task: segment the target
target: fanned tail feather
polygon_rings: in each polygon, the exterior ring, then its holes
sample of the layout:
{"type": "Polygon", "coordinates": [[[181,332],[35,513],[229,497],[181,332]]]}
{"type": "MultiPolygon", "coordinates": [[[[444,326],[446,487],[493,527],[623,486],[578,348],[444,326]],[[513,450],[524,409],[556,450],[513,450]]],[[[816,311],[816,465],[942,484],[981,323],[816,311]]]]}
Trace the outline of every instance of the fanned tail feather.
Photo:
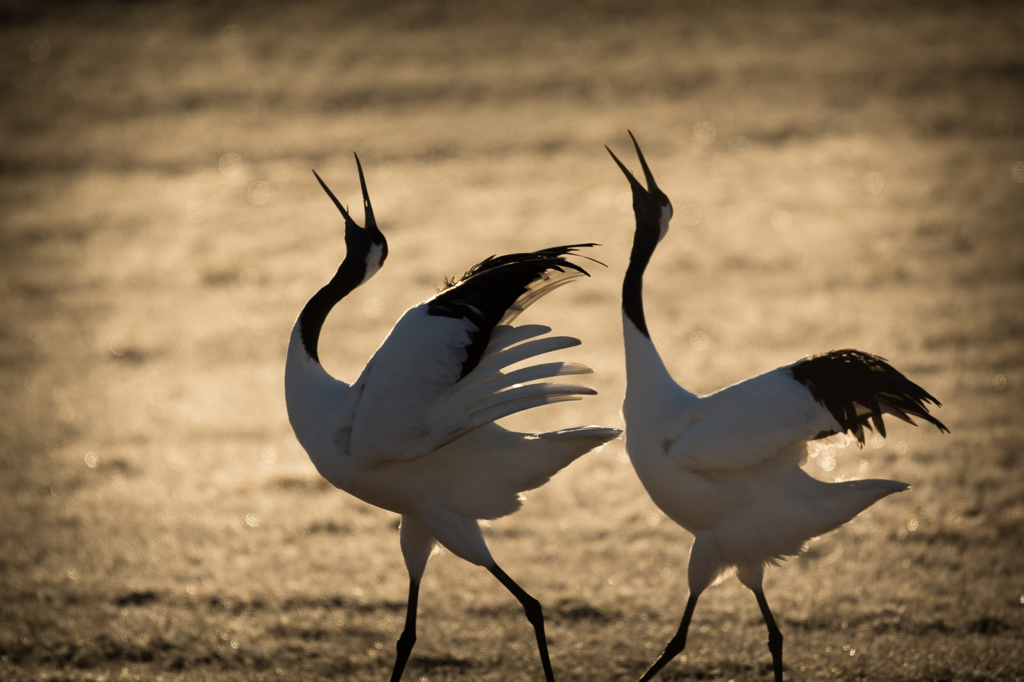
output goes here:
{"type": "MultiPolygon", "coordinates": [[[[576,244],[533,252],[488,258],[475,266],[428,303],[428,314],[465,320],[475,327],[465,348],[467,356],[462,365],[461,376],[446,399],[434,406],[424,420],[431,425],[429,434],[412,455],[424,454],[454,441],[484,425],[534,407],[578,399],[597,392],[587,386],[542,381],[563,376],[588,374],[594,371],[584,364],[572,362],[552,362],[524,367],[505,374],[502,369],[547,353],[580,345],[579,339],[566,336],[544,336],[552,329],[543,325],[510,326],[510,322],[537,300],[575,278],[588,275],[581,266],[563,258],[593,244],[576,244]]],[[[613,432],[616,437],[619,431],[613,429],[600,432],[601,438],[613,432]]],[[[592,440],[597,437],[595,432],[587,437],[592,440]]]]}
{"type": "Polygon", "coordinates": [[[582,277],[586,273],[560,271],[553,273],[547,273],[539,279],[530,284],[526,292],[509,307],[499,322],[499,325],[507,325],[512,323],[519,315],[540,298],[575,279],[582,277]]]}
{"type": "Polygon", "coordinates": [[[623,433],[620,429],[596,426],[582,426],[578,427],[570,428],[539,434],[539,437],[551,440],[569,440],[592,441],[595,443],[588,448],[589,449],[611,441],[619,437],[623,433]]]}
{"type": "MultiPolygon", "coordinates": [[[[472,405],[484,397],[512,387],[518,384],[522,384],[543,379],[565,376],[589,374],[593,373],[593,369],[585,364],[571,362],[555,362],[526,367],[506,374],[489,375],[482,378],[479,382],[475,382],[465,389],[468,394],[463,400],[468,405],[472,405]]],[[[458,394],[463,396],[463,389],[459,388],[458,394]]]]}
{"type": "Polygon", "coordinates": [[[597,393],[591,387],[557,383],[532,383],[511,388],[499,392],[486,394],[472,403],[466,405],[467,410],[474,414],[500,406],[526,400],[547,396],[576,395],[593,395],[597,393]]]}
{"type": "Polygon", "coordinates": [[[435,448],[448,443],[483,425],[535,407],[560,402],[579,400],[581,395],[594,395],[597,391],[587,386],[556,383],[526,383],[562,376],[588,374],[594,371],[588,366],[580,363],[554,362],[530,366],[505,374],[500,371],[504,367],[548,352],[578,345],[579,341],[570,337],[551,337],[538,339],[500,350],[482,364],[468,377],[458,384],[440,412],[431,415],[430,419],[434,424],[432,431],[440,441],[435,448]]]}
{"type": "MultiPolygon", "coordinates": [[[[485,407],[481,407],[471,412],[463,409],[457,410],[435,426],[430,437],[423,440],[421,446],[411,451],[410,458],[426,454],[455,441],[480,427],[516,413],[541,406],[563,402],[581,400],[580,394],[576,392],[566,392],[558,390],[550,393],[541,392],[531,396],[522,396],[485,407]]],[[[586,394],[597,393],[592,389],[587,388],[586,394]]],[[[555,383],[549,386],[560,386],[555,383]]]]}
{"type": "Polygon", "coordinates": [[[504,368],[531,358],[551,352],[577,346],[582,343],[574,337],[560,336],[555,337],[545,337],[525,342],[515,346],[500,349],[493,353],[489,351],[471,375],[462,379],[456,389],[456,394],[459,395],[489,380],[504,368]]]}
{"type": "Polygon", "coordinates": [[[502,325],[496,326],[491,335],[490,342],[485,353],[487,355],[492,355],[501,350],[538,336],[552,332],[551,328],[545,325],[531,324],[527,325],[511,326],[502,325]]]}
{"type": "Polygon", "coordinates": [[[622,432],[618,429],[590,425],[537,434],[537,438],[551,442],[553,448],[554,458],[561,460],[565,465],[581,456],[619,437],[622,432]]]}

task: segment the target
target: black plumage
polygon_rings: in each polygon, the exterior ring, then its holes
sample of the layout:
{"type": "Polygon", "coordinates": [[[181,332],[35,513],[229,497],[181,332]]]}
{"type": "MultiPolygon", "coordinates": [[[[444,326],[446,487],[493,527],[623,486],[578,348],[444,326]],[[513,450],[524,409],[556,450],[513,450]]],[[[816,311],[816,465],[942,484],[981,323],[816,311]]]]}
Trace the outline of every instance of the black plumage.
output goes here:
{"type": "Polygon", "coordinates": [[[471,339],[466,348],[467,356],[463,363],[460,378],[467,376],[478,364],[487,347],[494,329],[517,300],[529,291],[532,285],[550,271],[564,272],[568,269],[590,276],[582,267],[563,258],[582,248],[597,246],[592,243],[553,247],[533,252],[489,257],[471,268],[458,281],[446,283],[448,287],[428,302],[428,314],[459,319],[468,319],[478,328],[471,333],[471,339]]]}
{"type": "MultiPolygon", "coordinates": [[[[929,413],[928,405],[942,406],[937,399],[891,366],[881,357],[851,349],[843,349],[811,356],[795,364],[791,370],[793,378],[806,386],[816,400],[827,408],[845,432],[853,433],[861,446],[865,443],[864,427],[873,428],[884,437],[886,433],[881,413],[886,412],[914,425],[912,417],[919,417],[948,433],[948,428],[929,413]],[[868,412],[858,411],[858,405],[868,412]]],[[[832,434],[822,433],[822,437],[832,434]]]]}
{"type": "Polygon", "coordinates": [[[388,252],[387,241],[376,224],[359,158],[355,155],[364,202],[365,227],[360,227],[314,169],[314,176],[344,217],[346,256],[333,278],[311,298],[300,314],[300,332],[304,348],[310,357],[318,363],[318,341],[325,319],[336,303],[362,284],[366,277],[368,264],[366,260],[374,246],[380,247],[380,260],[378,266],[384,262],[388,252]]]}

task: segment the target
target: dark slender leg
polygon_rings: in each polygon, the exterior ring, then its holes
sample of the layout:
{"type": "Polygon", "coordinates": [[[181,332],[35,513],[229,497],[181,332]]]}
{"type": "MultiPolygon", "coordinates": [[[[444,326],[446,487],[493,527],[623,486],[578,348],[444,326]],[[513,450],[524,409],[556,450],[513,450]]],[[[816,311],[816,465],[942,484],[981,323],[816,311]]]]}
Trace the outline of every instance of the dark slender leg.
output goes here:
{"type": "Polygon", "coordinates": [[[667,663],[684,650],[689,626],[698,596],[692,594],[688,599],[680,626],[677,632],[667,645],[662,655],[647,671],[639,682],[646,682],[652,679],[667,663]]]}
{"type": "Polygon", "coordinates": [[[390,682],[399,682],[416,640],[416,618],[419,584],[417,580],[411,579],[410,584],[405,627],[397,643],[397,656],[390,682]]]}
{"type": "Polygon", "coordinates": [[[544,621],[540,603],[526,592],[507,575],[501,568],[494,564],[489,569],[492,574],[512,593],[523,606],[529,621],[534,627],[546,681],[554,682],[554,676],[549,657],[544,629],[544,621]]]}
{"type": "Polygon", "coordinates": [[[764,595],[763,591],[758,590],[754,592],[769,632],[768,646],[772,656],[775,682],[783,682],[783,667],[782,658],[783,636],[772,615],[764,595]]]}

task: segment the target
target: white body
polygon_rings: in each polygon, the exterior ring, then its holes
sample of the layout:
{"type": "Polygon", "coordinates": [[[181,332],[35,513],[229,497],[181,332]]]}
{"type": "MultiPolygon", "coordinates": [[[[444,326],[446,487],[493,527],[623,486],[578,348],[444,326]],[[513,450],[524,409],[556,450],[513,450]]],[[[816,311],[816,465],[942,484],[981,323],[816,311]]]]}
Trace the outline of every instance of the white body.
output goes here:
{"type": "Polygon", "coordinates": [[[824,431],[842,431],[832,414],[782,367],[704,397],[686,391],[671,378],[651,340],[639,332],[627,316],[623,315],[627,384],[623,408],[626,425],[626,447],[635,470],[654,502],[667,516],[695,535],[688,570],[691,593],[698,593],[736,568],[741,581],[753,589],[759,589],[765,565],[800,552],[808,540],[838,527],[886,495],[908,488],[902,483],[877,479],[828,484],[813,478],[800,468],[807,455],[807,441],[824,431]]]}
{"type": "Polygon", "coordinates": [[[639,682],[648,682],[684,648],[696,601],[703,590],[735,569],[741,582],[753,591],[766,624],[775,682],[783,682],[783,637],[761,588],[765,566],[800,552],[807,541],[843,524],[882,497],[909,488],[903,483],[878,479],[830,484],[814,479],[801,469],[810,443],[833,435],[863,444],[865,426],[885,435],[883,412],[913,424],[912,415],[947,429],[928,412],[927,404],[939,402],[878,357],[852,349],[831,351],[776,369],[703,397],[685,390],[672,379],[652,341],[643,310],[643,275],[660,241],[665,237],[672,214],[671,201],[659,188],[634,136],[630,133],[648,187],[644,187],[614,153],[607,149],[631,185],[636,228],[630,260],[623,280],[622,313],[627,380],[623,409],[627,434],[626,447],[637,474],[656,505],[694,536],[688,567],[689,595],[679,630],[639,682]]]}
{"type": "MultiPolygon", "coordinates": [[[[411,576],[420,578],[435,540],[461,558],[484,567],[494,564],[475,521],[508,515],[520,507],[519,493],[536,488],[584,453],[618,436],[619,430],[589,427],[539,434],[513,433],[493,423],[493,419],[536,405],[574,399],[589,388],[556,384],[509,384],[531,368],[507,375],[499,371],[508,364],[543,352],[578,344],[574,338],[541,336],[549,329],[539,326],[498,326],[479,366],[460,381],[458,375],[471,322],[428,315],[426,302],[407,311],[352,385],[333,378],[303,350],[297,321],[291,335],[285,373],[287,409],[295,434],[320,474],[333,485],[369,503],[402,515],[402,547],[411,576]]],[[[588,367],[572,363],[555,363],[534,369],[530,375],[536,378],[591,372],[588,367]]]]}
{"type": "Polygon", "coordinates": [[[520,602],[535,634],[546,682],[554,682],[541,605],[492,560],[476,520],[501,517],[518,509],[522,492],[539,486],[582,454],[620,435],[620,430],[592,426],[538,434],[513,433],[493,422],[520,411],[596,393],[591,387],[545,382],[556,377],[591,373],[591,368],[577,363],[547,362],[505,372],[506,368],[546,353],[580,344],[576,338],[546,336],[550,329],[539,325],[513,326],[512,321],[533,302],[587,271],[564,257],[594,244],[578,244],[485,258],[427,302],[415,306],[404,314],[352,385],[330,377],[320,364],[318,346],[324,322],[336,304],[379,271],[388,255],[387,240],[376,225],[361,165],[356,155],[366,224],[361,228],[318,175],[314,174],[345,220],[346,256],[333,278],[308,300],[291,331],[285,370],[286,406],[294,433],[320,474],[335,486],[371,504],[401,514],[400,545],[410,577],[405,626],[398,642],[391,682],[400,681],[416,641],[416,617],[420,582],[435,541],[469,562],[483,566],[520,602]]]}

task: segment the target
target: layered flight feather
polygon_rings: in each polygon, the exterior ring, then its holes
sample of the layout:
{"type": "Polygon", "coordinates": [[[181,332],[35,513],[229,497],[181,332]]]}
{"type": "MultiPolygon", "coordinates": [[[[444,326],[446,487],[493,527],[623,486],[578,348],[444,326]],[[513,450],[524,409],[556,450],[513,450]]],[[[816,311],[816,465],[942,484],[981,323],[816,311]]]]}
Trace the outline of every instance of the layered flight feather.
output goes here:
{"type": "Polygon", "coordinates": [[[885,429],[882,413],[886,413],[913,424],[912,416],[924,419],[943,431],[949,430],[928,412],[928,404],[940,405],[936,399],[878,357],[855,350],[841,350],[813,356],[749,379],[697,400],[685,415],[687,426],[666,448],[667,454],[682,467],[696,471],[748,468],[774,456],[784,447],[841,433],[851,434],[862,446],[865,441],[864,427],[875,428],[884,437],[885,429]]]}
{"type": "Polygon", "coordinates": [[[587,386],[546,381],[559,377],[592,373],[593,369],[579,363],[548,362],[505,373],[507,367],[553,351],[579,345],[578,338],[547,335],[550,329],[541,325],[509,326],[518,315],[539,298],[575,278],[588,275],[582,267],[564,258],[589,243],[490,258],[475,266],[460,279],[432,299],[410,309],[395,326],[353,388],[360,393],[351,431],[350,452],[367,468],[422,457],[491,422],[533,407],[570,400],[596,393],[587,386]]]}

